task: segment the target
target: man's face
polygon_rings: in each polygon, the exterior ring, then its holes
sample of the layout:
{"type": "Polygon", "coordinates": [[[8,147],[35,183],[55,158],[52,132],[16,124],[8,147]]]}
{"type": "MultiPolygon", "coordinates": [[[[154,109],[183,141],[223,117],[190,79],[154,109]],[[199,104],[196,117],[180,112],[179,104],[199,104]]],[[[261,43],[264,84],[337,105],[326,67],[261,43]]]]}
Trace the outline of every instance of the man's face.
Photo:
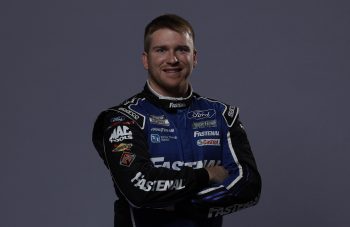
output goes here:
{"type": "Polygon", "coordinates": [[[188,33],[181,33],[168,29],[159,29],[150,35],[150,47],[147,53],[143,52],[142,59],[144,67],[149,73],[149,81],[153,89],[160,94],[164,96],[179,97],[185,95],[188,88],[188,78],[197,62],[196,55],[192,38],[188,33]]]}

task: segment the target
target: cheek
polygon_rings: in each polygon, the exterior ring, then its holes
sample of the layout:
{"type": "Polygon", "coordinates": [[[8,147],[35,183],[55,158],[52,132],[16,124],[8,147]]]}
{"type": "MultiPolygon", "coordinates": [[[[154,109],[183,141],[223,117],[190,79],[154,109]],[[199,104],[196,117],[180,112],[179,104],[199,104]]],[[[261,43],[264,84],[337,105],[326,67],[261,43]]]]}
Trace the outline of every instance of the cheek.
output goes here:
{"type": "Polygon", "coordinates": [[[162,58],[158,57],[152,57],[154,58],[150,58],[148,62],[149,66],[155,66],[159,65],[163,62],[162,58]]]}
{"type": "Polygon", "coordinates": [[[186,60],[187,65],[191,67],[192,69],[194,67],[196,63],[192,57],[187,57],[186,60]]]}
{"type": "Polygon", "coordinates": [[[194,57],[192,54],[184,54],[186,55],[182,55],[181,58],[185,61],[191,63],[193,63],[195,58],[194,57]]]}

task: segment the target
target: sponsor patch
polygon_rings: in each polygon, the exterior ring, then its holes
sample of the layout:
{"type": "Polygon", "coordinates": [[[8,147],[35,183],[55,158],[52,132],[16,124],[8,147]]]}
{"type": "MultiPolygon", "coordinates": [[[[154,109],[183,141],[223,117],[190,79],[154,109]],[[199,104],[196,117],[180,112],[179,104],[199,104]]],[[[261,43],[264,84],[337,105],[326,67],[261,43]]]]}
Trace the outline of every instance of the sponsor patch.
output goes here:
{"type": "Polygon", "coordinates": [[[220,139],[201,139],[197,140],[197,145],[200,146],[220,146],[220,139]]]}
{"type": "Polygon", "coordinates": [[[114,126],[123,125],[131,125],[135,124],[135,121],[121,121],[123,122],[118,121],[117,122],[113,122],[111,126],[114,127],[114,126]]]}
{"type": "Polygon", "coordinates": [[[161,167],[162,167],[175,170],[181,170],[182,167],[187,166],[192,168],[195,169],[206,167],[209,167],[219,165],[221,164],[221,160],[201,160],[188,162],[180,161],[165,161],[165,157],[152,157],[151,160],[156,168],[161,167]]]}
{"type": "Polygon", "coordinates": [[[154,143],[160,143],[161,142],[160,137],[160,135],[156,134],[152,134],[150,135],[151,137],[151,142],[154,143]]]}
{"type": "Polygon", "coordinates": [[[224,207],[211,207],[209,210],[208,214],[208,218],[216,217],[221,216],[246,208],[256,205],[259,199],[259,197],[256,197],[255,199],[246,203],[236,204],[230,206],[224,207]]]}
{"type": "Polygon", "coordinates": [[[118,127],[114,129],[109,139],[109,140],[111,143],[120,142],[126,139],[133,139],[132,133],[127,126],[118,126],[118,127]]]}
{"type": "Polygon", "coordinates": [[[235,116],[236,108],[232,106],[230,106],[228,112],[228,116],[230,117],[234,117],[235,116]]]}
{"type": "Polygon", "coordinates": [[[193,122],[192,124],[192,128],[195,129],[208,128],[213,127],[217,127],[217,122],[214,118],[214,120],[210,120],[197,122],[193,122]]]}
{"type": "MultiPolygon", "coordinates": [[[[135,125],[136,124],[142,128],[140,129],[144,129],[145,123],[145,116],[144,116],[136,111],[129,108],[130,107],[124,106],[126,107],[120,107],[108,109],[114,111],[115,111],[120,113],[128,119],[135,121],[135,125]]],[[[136,100],[136,101],[137,102],[139,99],[136,100]]],[[[120,125],[122,125],[121,123],[120,125]]]]}
{"type": "Polygon", "coordinates": [[[167,133],[174,133],[175,129],[173,128],[151,128],[151,132],[159,132],[164,133],[162,132],[167,133]]]}
{"type": "Polygon", "coordinates": [[[224,111],[223,115],[228,126],[231,127],[232,127],[233,123],[234,123],[236,118],[237,118],[239,110],[238,108],[233,106],[229,106],[225,105],[226,107],[225,111],[224,111]]]}
{"type": "Polygon", "coordinates": [[[120,122],[125,120],[125,117],[123,116],[119,116],[111,118],[111,120],[109,120],[113,123],[116,122],[120,122]]]}
{"type": "Polygon", "coordinates": [[[127,166],[125,167],[130,167],[130,166],[134,160],[136,156],[137,155],[127,152],[123,152],[120,159],[120,165],[127,166]]]}
{"type": "Polygon", "coordinates": [[[127,114],[132,118],[136,120],[138,120],[140,117],[138,114],[133,111],[129,109],[123,108],[125,107],[121,107],[117,109],[127,114]]]}
{"type": "Polygon", "coordinates": [[[194,137],[198,137],[213,136],[220,136],[220,132],[218,131],[194,131],[194,137]]]}
{"type": "Polygon", "coordinates": [[[131,181],[134,185],[137,188],[144,191],[167,191],[180,190],[185,188],[185,185],[183,185],[183,181],[182,179],[164,180],[149,180],[145,179],[145,176],[140,172],[138,172],[131,181]]]}
{"type": "Polygon", "coordinates": [[[210,109],[206,110],[196,110],[188,112],[188,114],[187,115],[189,119],[197,119],[195,120],[202,119],[211,118],[215,116],[216,115],[216,111],[213,109],[210,109]]]}
{"type": "Polygon", "coordinates": [[[119,152],[126,151],[130,151],[130,149],[133,145],[129,143],[121,143],[119,144],[114,144],[114,150],[113,148],[112,152],[119,152]]]}
{"type": "Polygon", "coordinates": [[[160,116],[150,115],[149,119],[151,124],[154,124],[164,126],[169,126],[170,124],[169,120],[163,115],[160,116]]]}
{"type": "Polygon", "coordinates": [[[170,102],[169,107],[170,108],[181,108],[186,107],[186,104],[182,102],[175,102],[177,103],[170,102]]]}
{"type": "Polygon", "coordinates": [[[177,138],[177,136],[162,135],[156,134],[152,134],[150,135],[151,141],[152,143],[156,143],[167,142],[173,139],[176,140],[177,138]]]}

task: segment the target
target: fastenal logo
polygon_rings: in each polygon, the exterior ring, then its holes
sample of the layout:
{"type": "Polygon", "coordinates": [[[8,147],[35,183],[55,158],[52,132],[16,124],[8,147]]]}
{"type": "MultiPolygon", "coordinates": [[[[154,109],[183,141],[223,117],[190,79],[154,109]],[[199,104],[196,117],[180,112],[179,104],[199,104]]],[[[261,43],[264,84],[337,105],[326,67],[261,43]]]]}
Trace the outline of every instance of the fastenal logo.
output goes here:
{"type": "Polygon", "coordinates": [[[220,139],[201,139],[197,140],[197,145],[200,146],[220,146],[220,139]]]}
{"type": "Polygon", "coordinates": [[[192,167],[190,168],[196,169],[205,167],[209,167],[219,165],[221,164],[221,160],[202,160],[186,162],[182,161],[183,160],[171,161],[165,160],[165,157],[152,157],[151,160],[156,168],[161,167],[162,167],[175,170],[180,170],[185,166],[192,167]]]}
{"type": "Polygon", "coordinates": [[[186,104],[181,102],[176,103],[172,103],[172,101],[169,105],[169,108],[182,108],[186,106],[186,104]]]}
{"type": "Polygon", "coordinates": [[[182,179],[164,180],[150,180],[146,179],[144,175],[140,172],[138,172],[131,181],[134,185],[134,187],[147,192],[150,191],[167,191],[180,190],[185,188],[185,186],[182,179]]]}
{"type": "Polygon", "coordinates": [[[194,131],[194,137],[198,137],[211,136],[220,136],[220,132],[218,131],[194,131]]]}
{"type": "Polygon", "coordinates": [[[256,205],[259,199],[259,197],[256,197],[255,199],[246,203],[239,204],[235,204],[230,206],[224,207],[214,207],[210,208],[208,214],[208,218],[216,217],[221,216],[246,208],[256,205]]]}
{"type": "Polygon", "coordinates": [[[214,109],[211,109],[207,110],[197,110],[188,112],[188,115],[187,115],[189,119],[198,119],[213,118],[211,117],[215,116],[216,112],[214,109]]]}

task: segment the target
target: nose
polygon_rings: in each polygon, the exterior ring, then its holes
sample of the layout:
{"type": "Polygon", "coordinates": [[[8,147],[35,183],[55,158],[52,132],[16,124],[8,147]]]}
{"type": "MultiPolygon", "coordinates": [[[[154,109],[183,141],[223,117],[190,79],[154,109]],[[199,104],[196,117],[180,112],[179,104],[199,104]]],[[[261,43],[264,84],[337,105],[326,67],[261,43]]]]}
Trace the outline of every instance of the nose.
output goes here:
{"type": "Polygon", "coordinates": [[[179,61],[175,53],[171,51],[170,53],[169,51],[168,62],[170,64],[175,64],[179,62],[179,61]]]}

